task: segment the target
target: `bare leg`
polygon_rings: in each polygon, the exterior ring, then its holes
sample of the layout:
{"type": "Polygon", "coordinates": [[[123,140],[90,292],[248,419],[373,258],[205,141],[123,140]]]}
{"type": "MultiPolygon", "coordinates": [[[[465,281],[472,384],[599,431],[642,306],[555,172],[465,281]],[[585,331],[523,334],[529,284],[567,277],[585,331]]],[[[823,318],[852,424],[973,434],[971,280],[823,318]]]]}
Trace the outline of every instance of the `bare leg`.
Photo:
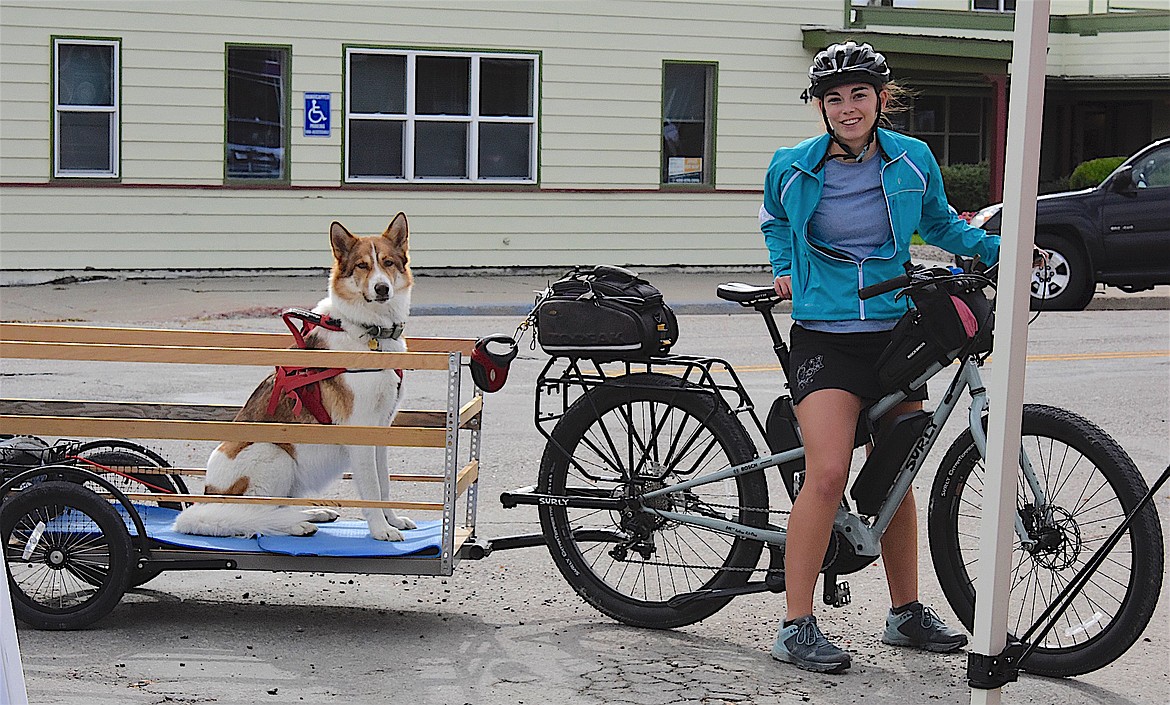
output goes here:
{"type": "Polygon", "coordinates": [[[826,389],[811,393],[796,406],[796,413],[804,440],[806,468],[805,479],[789,519],[785,556],[785,570],[787,617],[789,621],[813,613],[813,593],[830,537],[832,526],[847,480],[852,455],[854,434],[862,403],[860,398],[844,390],[826,389]]]}
{"type": "MultiPolygon", "coordinates": [[[[882,555],[892,607],[900,607],[918,599],[918,540],[916,504],[912,489],[905,497],[882,538],[882,555]]],[[[891,421],[899,415],[922,409],[922,402],[904,402],[886,414],[882,421],[891,421]]]]}

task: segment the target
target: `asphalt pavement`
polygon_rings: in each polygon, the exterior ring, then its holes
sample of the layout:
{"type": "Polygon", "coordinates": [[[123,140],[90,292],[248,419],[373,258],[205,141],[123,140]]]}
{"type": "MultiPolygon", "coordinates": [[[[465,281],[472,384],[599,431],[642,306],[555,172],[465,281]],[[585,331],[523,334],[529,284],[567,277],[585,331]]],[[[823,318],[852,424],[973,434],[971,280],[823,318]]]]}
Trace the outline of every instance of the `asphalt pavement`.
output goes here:
{"type": "MultiPolygon", "coordinates": [[[[854,604],[819,613],[828,631],[859,656],[848,676],[822,677],[773,663],[767,654],[783,602],[773,595],[743,597],[701,624],[670,631],[638,630],[617,625],[580,601],[556,572],[544,548],[494,553],[447,578],[245,571],[171,571],[125,596],[119,607],[91,631],[64,633],[20,629],[20,645],[33,702],[60,705],[151,703],[380,703],[403,700],[418,705],[551,703],[555,705],[763,705],[865,703],[969,702],[963,653],[938,657],[885,646],[877,640],[886,605],[879,565],[853,575],[854,604]]],[[[311,307],[325,294],[325,271],[232,273],[0,273],[0,321],[280,329],[273,315],[290,306],[311,307]]],[[[1098,360],[1054,362],[1029,374],[1042,391],[1083,387],[1089,397],[1069,406],[1092,409],[1104,425],[1118,429],[1143,468],[1163,464],[1165,389],[1148,381],[1165,372],[1164,356],[1147,355],[1101,364],[1098,360]]],[[[515,326],[559,270],[417,271],[412,310],[419,335],[478,335],[515,326]]],[[[514,367],[509,389],[492,397],[485,437],[479,526],[488,538],[536,530],[535,513],[500,509],[496,493],[531,482],[543,442],[531,428],[532,382],[541,365],[539,352],[524,352],[514,367]]],[[[210,377],[200,366],[176,366],[165,375],[130,380],[127,371],[44,361],[5,361],[5,396],[115,398],[129,388],[191,403],[222,403],[248,393],[257,371],[246,367],[210,377]]],[[[1026,675],[1004,691],[1004,702],[1032,705],[1077,701],[1099,705],[1150,705],[1167,702],[1166,598],[1140,643],[1113,666],[1077,679],[1052,680],[1026,675]]],[[[758,320],[708,315],[743,310],[715,297],[715,286],[727,280],[766,284],[770,277],[763,269],[640,269],[681,315],[695,316],[684,344],[706,349],[720,343],[734,352],[740,329],[758,337],[758,320]]],[[[1056,314],[1039,319],[1037,337],[1048,341],[1045,349],[1087,354],[1165,349],[1163,336],[1149,343],[1152,328],[1165,327],[1166,313],[1056,314]]],[[[1095,296],[1090,309],[1170,309],[1170,286],[1131,295],[1111,288],[1095,296]]],[[[923,597],[951,616],[927,566],[926,541],[922,535],[923,597]]],[[[205,449],[175,442],[163,454],[177,464],[198,463],[205,449]]],[[[412,408],[438,408],[444,389],[412,386],[412,408]]]]}
{"type": "MultiPolygon", "coordinates": [[[[104,321],[113,323],[210,319],[261,318],[291,307],[311,307],[325,294],[326,270],[298,270],[292,271],[200,272],[0,272],[0,320],[22,322],[47,321],[69,322],[104,321]]],[[[559,269],[537,270],[416,270],[412,299],[412,316],[469,315],[524,316],[532,307],[537,294],[564,272],[559,269]]],[[[745,309],[715,297],[716,285],[733,280],[766,285],[771,279],[765,267],[732,269],[680,268],[642,268],[637,271],[657,287],[678,314],[734,313],[745,309]]],[[[1170,285],[1131,294],[1112,287],[1099,287],[1088,310],[1170,309],[1170,285]]],[[[925,248],[917,258],[924,264],[938,264],[937,253],[925,248]]]]}

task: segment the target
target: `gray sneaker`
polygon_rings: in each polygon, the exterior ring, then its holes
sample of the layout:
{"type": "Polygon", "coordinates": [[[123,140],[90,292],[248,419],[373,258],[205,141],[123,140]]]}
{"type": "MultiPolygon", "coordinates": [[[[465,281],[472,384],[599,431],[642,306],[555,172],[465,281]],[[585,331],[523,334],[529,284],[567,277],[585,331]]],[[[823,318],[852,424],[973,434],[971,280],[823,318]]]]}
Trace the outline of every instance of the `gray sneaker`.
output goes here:
{"type": "Polygon", "coordinates": [[[966,635],[945,625],[933,609],[915,601],[895,612],[892,608],[888,613],[882,642],[889,645],[907,646],[940,653],[950,652],[960,649],[969,642],[966,635]]]}
{"type": "Polygon", "coordinates": [[[817,626],[815,616],[811,615],[795,619],[792,623],[782,624],[771,652],[772,657],[777,660],[791,663],[802,669],[822,673],[839,673],[849,668],[851,664],[851,658],[849,653],[838,648],[826,638],[817,626]]]}

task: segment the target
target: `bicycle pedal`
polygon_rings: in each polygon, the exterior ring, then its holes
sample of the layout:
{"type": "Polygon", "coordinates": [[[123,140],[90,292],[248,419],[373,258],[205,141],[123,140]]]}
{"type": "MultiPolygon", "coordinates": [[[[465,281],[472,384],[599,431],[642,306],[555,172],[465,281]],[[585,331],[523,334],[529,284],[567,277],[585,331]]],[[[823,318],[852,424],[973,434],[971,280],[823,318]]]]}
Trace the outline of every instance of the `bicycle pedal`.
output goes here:
{"type": "Polygon", "coordinates": [[[822,598],[825,604],[833,607],[843,607],[851,603],[851,593],[848,581],[841,581],[830,587],[827,587],[822,598]]]}

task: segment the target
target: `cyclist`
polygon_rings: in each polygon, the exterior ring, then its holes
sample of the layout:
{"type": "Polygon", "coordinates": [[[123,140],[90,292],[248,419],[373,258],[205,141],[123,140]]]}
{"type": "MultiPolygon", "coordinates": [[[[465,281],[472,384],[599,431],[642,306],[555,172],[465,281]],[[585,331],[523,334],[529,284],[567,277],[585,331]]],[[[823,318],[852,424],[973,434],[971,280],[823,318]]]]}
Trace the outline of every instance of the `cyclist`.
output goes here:
{"type": "MultiPolygon", "coordinates": [[[[862,302],[857,289],[902,274],[912,234],[917,231],[925,241],[956,254],[978,256],[990,266],[999,258],[999,237],[967,225],[948,204],[938,164],[924,142],[877,126],[901,90],[891,82],[886,59],[867,44],[834,44],[817,54],[809,71],[810,85],[806,92],[823,118],[827,133],[776,152],[767,171],[760,220],[771,263],[777,295],[793,301],[789,379],[805,447],[806,477],[789,519],[785,561],[787,612],[772,649],[772,657],[811,671],[838,673],[850,667],[850,654],[830,642],[818,628],[813,611],[813,592],[848,476],[858,418],[864,406],[882,397],[874,366],[907,304],[890,293],[862,302]]],[[[882,553],[891,601],[882,642],[940,652],[956,651],[967,643],[966,635],[945,625],[933,610],[918,602],[917,508],[911,492],[896,512],[882,540],[882,553]]],[[[886,420],[922,408],[925,385],[888,413],[886,420]]]]}

